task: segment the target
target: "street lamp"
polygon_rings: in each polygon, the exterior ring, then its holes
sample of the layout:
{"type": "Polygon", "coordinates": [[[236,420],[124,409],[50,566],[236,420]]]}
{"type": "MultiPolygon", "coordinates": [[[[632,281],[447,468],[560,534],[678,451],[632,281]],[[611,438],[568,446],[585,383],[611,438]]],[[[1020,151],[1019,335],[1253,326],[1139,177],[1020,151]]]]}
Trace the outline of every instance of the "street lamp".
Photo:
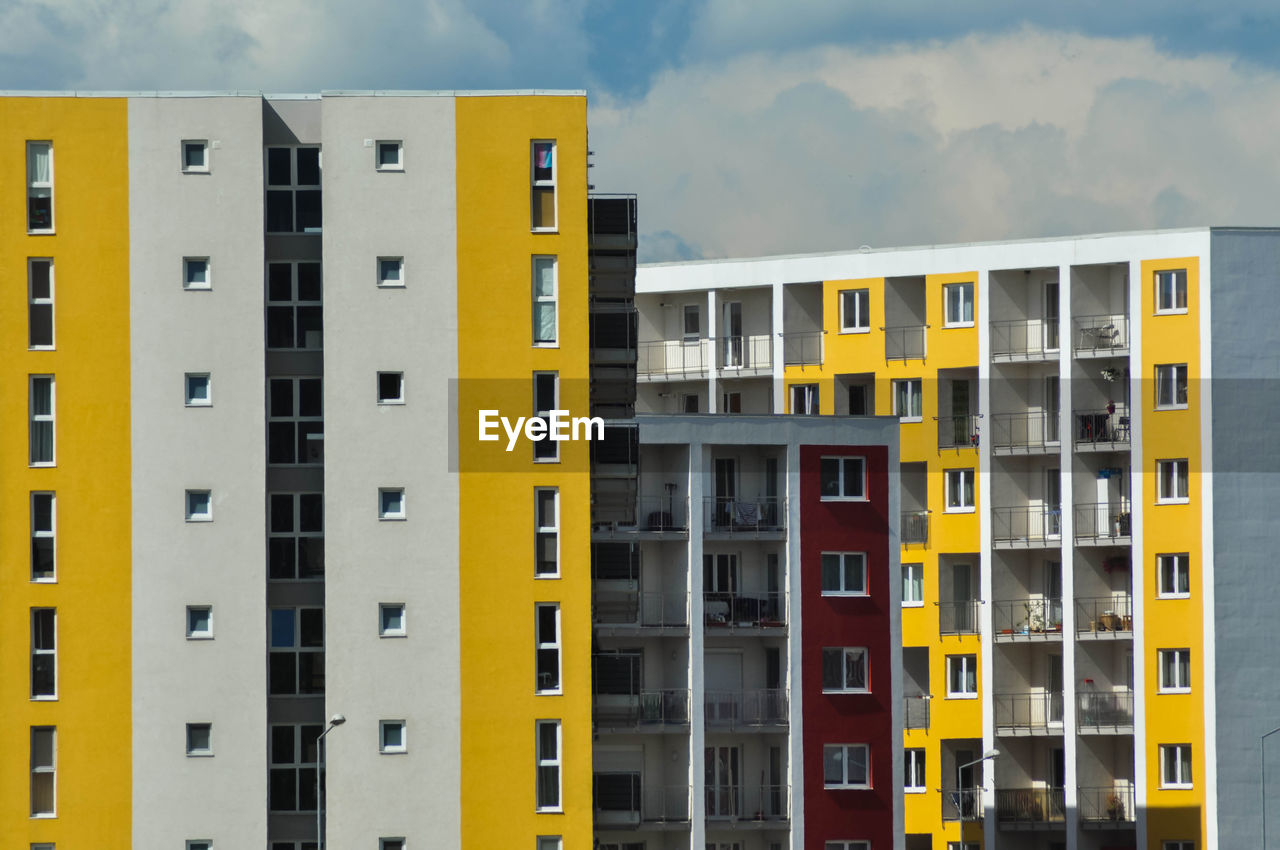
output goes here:
{"type": "MultiPolygon", "coordinates": [[[[1000,755],[1000,751],[995,748],[988,750],[979,758],[957,766],[957,784],[959,784],[960,775],[963,770],[978,764],[984,761],[996,758],[1000,755]]],[[[966,791],[972,791],[976,789],[960,789],[961,802],[964,802],[964,796],[966,791]]],[[[973,801],[976,809],[976,800],[973,801]]]]}
{"type": "Polygon", "coordinates": [[[1266,803],[1267,799],[1266,786],[1266,768],[1265,749],[1266,739],[1270,736],[1280,731],[1280,726],[1262,735],[1260,739],[1261,743],[1261,793],[1262,797],[1261,818],[1262,850],[1266,850],[1267,845],[1266,834],[1266,803]]]}
{"type": "Polygon", "coordinates": [[[317,801],[317,850],[323,850],[324,842],[324,837],[322,821],[323,815],[323,807],[321,783],[321,772],[323,768],[323,745],[325,736],[336,727],[346,723],[346,717],[339,713],[332,716],[326,728],[317,738],[316,787],[317,801]]]}

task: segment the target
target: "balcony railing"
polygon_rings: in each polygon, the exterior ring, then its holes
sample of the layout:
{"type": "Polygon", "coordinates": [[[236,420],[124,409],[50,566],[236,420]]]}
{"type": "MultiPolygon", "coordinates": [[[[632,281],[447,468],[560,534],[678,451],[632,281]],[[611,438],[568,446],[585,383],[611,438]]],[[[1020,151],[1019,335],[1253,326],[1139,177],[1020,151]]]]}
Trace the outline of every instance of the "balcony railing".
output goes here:
{"type": "Polygon", "coordinates": [[[690,722],[689,702],[691,693],[686,689],[664,689],[660,690],[645,690],[632,694],[593,694],[593,716],[597,729],[617,729],[632,730],[665,726],[687,726],[690,722]]]}
{"type": "Polygon", "coordinates": [[[1042,505],[1030,505],[1017,507],[996,507],[992,509],[992,536],[995,544],[1011,547],[1053,546],[1061,544],[1061,512],[1059,508],[1042,505]]]}
{"type": "Polygon", "coordinates": [[[996,729],[1013,734],[1029,734],[1046,731],[1052,726],[1060,726],[1063,721],[1063,694],[1058,692],[995,693],[992,698],[996,729]]]}
{"type": "Polygon", "coordinates": [[[593,524],[592,535],[596,538],[608,538],[645,533],[679,534],[688,532],[688,499],[665,496],[641,496],[636,499],[634,516],[622,520],[593,524]]]}
{"type": "Polygon", "coordinates": [[[1022,635],[1061,635],[1063,619],[1063,608],[1061,599],[1041,597],[1029,597],[993,602],[992,607],[992,628],[997,640],[1022,635]]]}
{"type": "Polygon", "coordinates": [[[1120,828],[1131,828],[1136,821],[1135,792],[1134,787],[1111,787],[1097,788],[1079,787],[1078,792],[1078,807],[1081,821],[1088,826],[1100,827],[1110,825],[1120,828]]]}
{"type": "Polygon", "coordinates": [[[1075,431],[1074,440],[1077,448],[1089,448],[1102,444],[1108,447],[1118,444],[1128,444],[1130,440],[1130,418],[1124,410],[1118,410],[1114,413],[1104,409],[1080,412],[1075,415],[1075,431]]]}
{"type": "Polygon", "coordinates": [[[938,430],[938,447],[943,449],[950,448],[977,448],[979,444],[981,415],[943,416],[936,418],[938,430]]]}
{"type": "Polygon", "coordinates": [[[594,774],[594,815],[597,828],[638,826],[642,823],[688,823],[691,819],[691,788],[687,785],[663,786],[647,786],[640,773],[627,774],[594,774]]]}
{"type": "Polygon", "coordinates": [[[772,369],[773,340],[771,335],[762,334],[747,336],[725,336],[717,339],[717,347],[719,351],[719,367],[730,376],[737,370],[757,372],[766,372],[772,369]]]}
{"type": "Polygon", "coordinates": [[[1078,317],[1073,320],[1074,350],[1077,355],[1104,355],[1119,354],[1127,351],[1129,344],[1129,330],[1127,317],[1120,315],[1094,315],[1078,317]]]}
{"type": "Polygon", "coordinates": [[[938,603],[939,615],[939,633],[944,635],[977,634],[979,630],[979,600],[967,600],[959,602],[938,603]]]}
{"type": "Polygon", "coordinates": [[[991,321],[991,354],[994,359],[1026,359],[1039,358],[1058,351],[1059,346],[1057,322],[1047,322],[1041,319],[991,321]]]}
{"type": "Polygon", "coordinates": [[[922,544],[927,545],[929,541],[930,524],[928,511],[914,511],[901,513],[900,536],[902,544],[922,544]]]}
{"type": "Polygon", "coordinates": [[[976,788],[958,789],[949,789],[945,788],[941,790],[942,804],[942,820],[947,821],[980,821],[983,816],[981,789],[976,788]]]}
{"type": "Polygon", "coordinates": [[[1085,691],[1077,694],[1077,725],[1080,730],[1099,731],[1120,731],[1133,728],[1134,722],[1134,693],[1130,689],[1121,691],[1085,691]]]}
{"type": "Polygon", "coordinates": [[[780,628],[786,626],[786,594],[782,592],[740,592],[708,591],[704,594],[704,623],[709,628],[739,627],[748,628],[780,628]]]}
{"type": "Polygon", "coordinates": [[[1131,515],[1127,505],[1108,503],[1088,503],[1074,505],[1074,537],[1077,542],[1115,543],[1129,543],[1131,538],[1131,515]]]}
{"type": "Polygon", "coordinates": [[[932,700],[928,695],[917,695],[904,696],[904,724],[906,729],[930,729],[930,708],[932,700]]]}
{"type": "Polygon", "coordinates": [[[663,340],[642,342],[638,343],[638,373],[640,377],[681,379],[706,377],[711,360],[710,354],[712,341],[708,339],[692,339],[688,340],[663,340]]]}
{"type": "Polygon", "coordinates": [[[753,534],[764,532],[780,532],[784,530],[787,517],[786,498],[749,498],[705,497],[703,511],[704,530],[709,533],[753,534]]]}
{"type": "Polygon", "coordinates": [[[1059,420],[1057,411],[1039,411],[991,414],[990,437],[993,450],[997,453],[1027,453],[1057,449],[1059,442],[1059,420]]]}
{"type": "Polygon", "coordinates": [[[825,331],[782,333],[784,365],[816,365],[824,362],[824,343],[825,331]]]}
{"type": "Polygon", "coordinates": [[[1120,596],[1088,597],[1076,599],[1076,627],[1078,633],[1132,633],[1132,596],[1120,596]]]}
{"type": "Polygon", "coordinates": [[[885,333],[885,357],[886,361],[899,360],[924,360],[926,356],[928,325],[910,325],[906,326],[883,327],[881,330],[885,333]]]}
{"type": "Polygon", "coordinates": [[[747,727],[786,727],[789,722],[789,695],[786,689],[763,689],[740,691],[704,691],[705,722],[708,727],[742,728],[747,727]]]}
{"type": "Polygon", "coordinates": [[[686,591],[654,592],[597,590],[593,595],[593,622],[598,625],[644,628],[680,628],[689,626],[689,595],[686,591]]]}
{"type": "Polygon", "coordinates": [[[790,819],[790,787],[786,785],[707,785],[705,789],[705,812],[708,820],[726,821],[716,826],[770,822],[784,822],[790,819]]]}
{"type": "Polygon", "coordinates": [[[999,824],[1055,824],[1065,821],[1065,795],[1063,789],[1042,788],[998,788],[995,793],[996,811],[996,819],[999,824]]]}

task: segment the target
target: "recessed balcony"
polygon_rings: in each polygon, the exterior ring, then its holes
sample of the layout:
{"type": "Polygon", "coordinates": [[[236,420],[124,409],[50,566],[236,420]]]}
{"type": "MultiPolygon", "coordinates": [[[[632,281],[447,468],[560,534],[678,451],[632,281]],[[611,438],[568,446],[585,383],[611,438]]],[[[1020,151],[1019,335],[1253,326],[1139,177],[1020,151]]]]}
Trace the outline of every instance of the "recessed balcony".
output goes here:
{"type": "Polygon", "coordinates": [[[816,331],[788,332],[781,334],[782,338],[784,365],[791,366],[819,365],[824,362],[824,349],[825,331],[817,330],[816,331]]]}
{"type": "Polygon", "coordinates": [[[1059,351],[1059,335],[1057,322],[1040,319],[1015,319],[991,321],[990,347],[992,360],[998,362],[1019,362],[1036,361],[1057,358],[1059,351]]]}
{"type": "Polygon", "coordinates": [[[708,830],[728,829],[732,830],[755,829],[766,830],[785,829],[790,821],[790,785],[732,785],[719,784],[705,786],[706,797],[705,808],[708,830]]]}
{"type": "Polygon", "coordinates": [[[995,795],[996,820],[1000,829],[1024,830],[1063,829],[1066,818],[1065,793],[1062,788],[1034,787],[1019,787],[1015,788],[997,788],[995,795]]]}
{"type": "Polygon", "coordinates": [[[992,695],[996,734],[1005,736],[1062,735],[1063,718],[1063,692],[1039,691],[1041,692],[997,693],[992,695]]]}
{"type": "Polygon", "coordinates": [[[905,545],[921,544],[927,546],[929,542],[930,520],[930,511],[911,511],[902,513],[900,519],[900,544],[905,545]]]}
{"type": "Polygon", "coordinates": [[[637,376],[640,381],[674,381],[707,379],[710,366],[713,340],[704,338],[639,341],[637,353],[637,376]]]}
{"type": "Polygon", "coordinates": [[[773,337],[769,334],[758,334],[754,335],[735,335],[720,337],[713,341],[718,353],[718,377],[723,378],[768,376],[772,374],[773,354],[773,337]]]}
{"type": "Polygon", "coordinates": [[[1112,410],[1102,409],[1077,412],[1074,417],[1075,431],[1073,438],[1076,450],[1082,452],[1128,451],[1130,444],[1130,418],[1126,410],[1121,407],[1112,410]]]}
{"type": "Polygon", "coordinates": [[[690,723],[689,705],[690,693],[688,689],[669,689],[653,690],[645,689],[635,693],[621,694],[593,694],[593,718],[597,733],[662,733],[687,730],[690,723]]]}
{"type": "Polygon", "coordinates": [[[916,694],[903,697],[904,707],[904,728],[909,729],[926,729],[930,728],[932,696],[925,694],[916,694]]]}
{"type": "Polygon", "coordinates": [[[992,512],[992,537],[995,547],[999,549],[1026,548],[1046,548],[1061,546],[1061,509],[1045,505],[1025,505],[1013,507],[993,507],[992,512]]]}
{"type": "Polygon", "coordinates": [[[686,785],[665,786],[659,785],[651,786],[645,783],[643,774],[637,771],[593,774],[594,821],[596,830],[617,829],[688,829],[691,819],[691,789],[686,785]]]}
{"type": "Polygon", "coordinates": [[[992,604],[992,626],[996,642],[1009,642],[1062,641],[1062,600],[1040,596],[997,601],[992,604]]]}
{"type": "Polygon", "coordinates": [[[785,497],[760,498],[734,497],[704,497],[703,502],[704,535],[713,538],[728,538],[751,537],[758,539],[777,540],[786,539],[787,502],[785,497]]]}
{"type": "Polygon", "coordinates": [[[709,690],[704,692],[705,727],[722,731],[775,731],[789,727],[789,692],[785,689],[758,689],[756,690],[730,691],[709,690]]]}
{"type": "Polygon", "coordinates": [[[614,520],[593,523],[592,540],[632,539],[639,540],[688,539],[688,499],[673,496],[641,496],[635,499],[634,509],[630,514],[614,520]]]}
{"type": "Polygon", "coordinates": [[[785,634],[787,622],[787,595],[780,591],[737,592],[709,591],[704,593],[703,601],[705,626],[708,635],[753,633],[768,634],[785,634]]]}
{"type": "Polygon", "coordinates": [[[1079,815],[1082,827],[1086,829],[1134,829],[1136,825],[1136,796],[1134,787],[1111,786],[1098,788],[1080,787],[1077,795],[1079,815]]]}
{"type": "Polygon", "coordinates": [[[1127,356],[1129,349],[1129,319],[1123,314],[1104,314],[1100,315],[1079,316],[1073,319],[1073,350],[1076,358],[1089,358],[1127,356]]]}
{"type": "Polygon", "coordinates": [[[645,591],[596,589],[593,594],[593,622],[597,634],[602,636],[651,634],[655,636],[688,634],[689,621],[689,595],[687,591],[645,591]]]}
{"type": "Polygon", "coordinates": [[[1077,545],[1128,545],[1132,542],[1131,535],[1131,516],[1129,506],[1124,502],[1078,504],[1074,506],[1074,538],[1077,545]]]}
{"type": "Polygon", "coordinates": [[[1059,420],[1057,411],[1038,410],[1021,412],[991,414],[990,435],[993,453],[997,455],[1032,455],[1055,454],[1060,451],[1059,420]]]}
{"type": "Polygon", "coordinates": [[[938,449],[978,448],[980,437],[980,423],[983,417],[979,414],[956,416],[944,416],[936,417],[938,432],[938,449]]]}
{"type": "Polygon", "coordinates": [[[1134,723],[1134,693],[1130,689],[1098,691],[1092,690],[1093,685],[1086,683],[1084,692],[1077,693],[1077,715],[1076,724],[1080,734],[1106,734],[1129,735],[1133,733],[1134,723]]]}
{"type": "Polygon", "coordinates": [[[1128,595],[1113,594],[1109,596],[1080,598],[1076,600],[1076,628],[1080,640],[1132,639],[1133,613],[1132,597],[1128,595]]]}
{"type": "Polygon", "coordinates": [[[979,630],[979,600],[973,599],[963,601],[944,603],[937,603],[939,618],[939,634],[944,635],[962,635],[977,634],[979,630]]]}
{"type": "Polygon", "coordinates": [[[943,788],[941,792],[942,804],[942,821],[963,821],[972,822],[981,821],[983,817],[983,809],[981,796],[982,792],[980,788],[943,788]]]}
{"type": "Polygon", "coordinates": [[[885,341],[885,361],[926,360],[927,351],[927,331],[930,326],[923,324],[882,327],[885,341]]]}

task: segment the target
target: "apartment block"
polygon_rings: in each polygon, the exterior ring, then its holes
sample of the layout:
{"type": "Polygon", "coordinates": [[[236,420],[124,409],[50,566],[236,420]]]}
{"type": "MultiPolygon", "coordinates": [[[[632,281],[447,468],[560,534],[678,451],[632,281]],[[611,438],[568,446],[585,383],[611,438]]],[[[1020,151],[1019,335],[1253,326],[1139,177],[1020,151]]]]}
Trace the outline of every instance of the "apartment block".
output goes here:
{"type": "Polygon", "coordinates": [[[1280,496],[1269,416],[1276,408],[1277,324],[1268,294],[1280,267],[1280,230],[1203,228],[1057,239],[650,265],[637,272],[638,411],[659,414],[890,415],[900,420],[898,556],[901,586],[903,798],[906,850],[1146,848],[1150,850],[1259,846],[1264,817],[1280,778],[1262,737],[1280,723],[1275,709],[1280,662],[1271,650],[1280,630],[1257,590],[1267,584],[1269,506],[1280,496]]]}

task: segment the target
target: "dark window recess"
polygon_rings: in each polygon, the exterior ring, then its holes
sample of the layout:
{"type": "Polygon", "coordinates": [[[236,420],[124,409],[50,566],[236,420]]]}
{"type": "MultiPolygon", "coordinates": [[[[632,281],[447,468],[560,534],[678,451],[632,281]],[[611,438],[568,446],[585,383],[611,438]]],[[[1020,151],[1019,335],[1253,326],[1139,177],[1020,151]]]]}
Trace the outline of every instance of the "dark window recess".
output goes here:
{"type": "Polygon", "coordinates": [[[610,427],[607,423],[604,431],[603,440],[591,440],[592,462],[595,464],[615,464],[636,465],[638,458],[638,430],[633,426],[610,427]]]}
{"type": "Polygon", "coordinates": [[[322,378],[308,379],[271,379],[269,390],[268,464],[317,464],[323,462],[322,378]]]}
{"type": "Polygon", "coordinates": [[[286,726],[271,726],[270,751],[269,810],[282,812],[299,811],[314,811],[316,807],[316,780],[317,742],[322,727],[318,725],[286,726]]]}
{"type": "Polygon", "coordinates": [[[323,495],[318,493],[291,494],[271,494],[270,504],[269,577],[274,580],[305,579],[322,577],[324,573],[324,543],[323,534],[323,495]]]}
{"type": "Polygon", "coordinates": [[[641,777],[639,773],[599,773],[593,775],[593,792],[595,809],[599,811],[639,811],[640,807],[641,777]]]}
{"type": "Polygon", "coordinates": [[[639,580],[640,554],[637,544],[622,542],[593,542],[593,569],[594,577],[599,580],[639,580]]]}
{"type": "Polygon", "coordinates": [[[312,262],[294,263],[271,263],[268,267],[267,296],[267,347],[274,349],[306,349],[317,350],[322,347],[322,292],[320,263],[312,262]]]}
{"type": "Polygon", "coordinates": [[[594,656],[595,676],[595,692],[599,694],[620,695],[639,695],[641,686],[641,674],[642,654],[636,650],[631,652],[603,653],[594,656]]]}

